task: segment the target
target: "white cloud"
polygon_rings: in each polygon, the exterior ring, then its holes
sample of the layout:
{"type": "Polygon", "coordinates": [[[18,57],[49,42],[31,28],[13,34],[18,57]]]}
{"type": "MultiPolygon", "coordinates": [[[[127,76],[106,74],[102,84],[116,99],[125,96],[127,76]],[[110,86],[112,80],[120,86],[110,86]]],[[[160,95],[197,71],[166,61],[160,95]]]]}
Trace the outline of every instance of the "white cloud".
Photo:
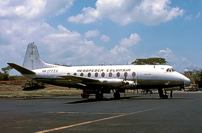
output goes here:
{"type": "Polygon", "coordinates": [[[120,43],[121,44],[116,45],[113,49],[110,50],[110,59],[111,59],[115,58],[113,59],[118,62],[122,62],[122,64],[125,60],[125,63],[129,61],[133,62],[132,61],[134,60],[133,56],[134,58],[134,55],[130,49],[127,48],[130,47],[138,43],[141,39],[139,35],[135,33],[134,33],[132,34],[131,34],[129,38],[123,38],[120,43]]]}
{"type": "MultiPolygon", "coordinates": [[[[68,32],[61,31],[61,29],[55,29],[45,22],[45,18],[58,15],[65,12],[73,4],[73,0],[64,0],[56,2],[51,0],[36,0],[32,1],[28,0],[17,0],[13,1],[5,0],[0,0],[0,50],[1,48],[0,57],[0,68],[7,66],[7,62],[13,62],[17,63],[21,65],[25,54],[27,44],[34,41],[43,50],[48,53],[49,47],[43,48],[44,44],[43,39],[48,36],[54,35],[55,34],[59,34],[64,36],[64,34],[68,34],[68,32]]],[[[72,32],[73,33],[68,35],[75,35],[75,32],[72,32]]]]}
{"type": "Polygon", "coordinates": [[[46,39],[54,40],[55,39],[60,39],[60,41],[73,41],[78,39],[79,37],[80,39],[81,34],[77,32],[76,31],[72,32],[61,25],[58,25],[58,30],[55,30],[56,33],[52,33],[51,35],[51,33],[44,37],[46,39]]]}
{"type": "Polygon", "coordinates": [[[200,17],[201,12],[199,12],[196,17],[196,18],[200,17]]]}
{"type": "MultiPolygon", "coordinates": [[[[0,50],[0,68],[5,67],[7,62],[14,62],[22,66],[27,44],[34,41],[38,48],[41,57],[45,62],[66,64],[77,65],[96,65],[102,62],[110,63],[115,64],[121,64],[125,63],[129,61],[134,61],[134,53],[128,48],[138,43],[141,39],[139,35],[135,33],[132,34],[127,38],[120,39],[120,43],[110,50],[108,50],[100,46],[98,46],[91,40],[88,39],[91,37],[96,37],[100,35],[98,30],[87,31],[84,35],[76,31],[71,31],[62,25],[58,25],[56,29],[47,23],[46,24],[45,18],[53,16],[58,15],[65,12],[72,4],[73,0],[66,1],[61,1],[57,2],[49,0],[39,0],[34,3],[31,3],[35,1],[25,1],[17,0],[12,2],[8,1],[0,1],[0,50]]],[[[132,10],[134,6],[134,1],[129,1],[125,3],[121,1],[99,1],[95,4],[106,4],[106,2],[109,2],[108,11],[112,11],[115,13],[110,15],[110,19],[116,22],[117,17],[116,13],[120,13],[120,22],[122,23],[122,19],[125,14],[129,8],[130,4],[132,10]],[[114,2],[116,8],[110,9],[113,3],[114,2]],[[117,9],[122,9],[123,14],[119,11],[117,9]],[[123,6],[128,8],[119,8],[123,6]]],[[[109,36],[103,35],[99,39],[106,42],[110,40],[109,36]]],[[[93,11],[91,16],[100,16],[99,12],[93,11]]],[[[96,6],[105,9],[107,5],[103,6],[96,6]]],[[[89,18],[86,22],[95,21],[89,18]]],[[[142,1],[135,1],[141,5],[142,1]]],[[[106,12],[102,12],[102,16],[104,13],[109,14],[106,12]]],[[[91,10],[86,8],[85,10],[91,10]]],[[[96,17],[96,21],[99,19],[96,17]]],[[[162,54],[166,54],[164,53],[161,51],[162,54]]],[[[129,16],[132,14],[128,14],[129,16]]]]}
{"type": "Polygon", "coordinates": [[[186,17],[183,19],[188,20],[196,19],[200,17],[201,12],[197,12],[199,13],[195,16],[191,15],[184,16],[186,17]]]}
{"type": "Polygon", "coordinates": [[[139,35],[135,33],[133,34],[131,34],[129,38],[125,38],[121,40],[120,45],[125,47],[129,47],[138,43],[141,39],[139,35]]]}
{"type": "Polygon", "coordinates": [[[101,41],[108,42],[110,41],[110,38],[107,36],[106,35],[102,35],[100,39],[101,41]]]}
{"type": "Polygon", "coordinates": [[[122,46],[117,45],[111,50],[110,51],[113,55],[117,55],[123,53],[121,54],[125,54],[128,53],[128,49],[122,46]]]}
{"type": "Polygon", "coordinates": [[[139,22],[143,23],[147,25],[156,25],[160,23],[169,21],[175,18],[183,15],[185,11],[181,9],[178,7],[170,7],[171,1],[169,0],[138,0],[134,1],[128,0],[97,0],[96,4],[95,5],[96,8],[88,7],[83,8],[82,13],[75,16],[72,16],[68,18],[68,22],[82,23],[86,24],[98,21],[104,19],[110,19],[110,20],[123,25],[134,22],[139,22]]]}
{"type": "Polygon", "coordinates": [[[88,31],[83,35],[86,35],[84,36],[88,38],[91,37],[96,37],[100,35],[98,34],[100,34],[98,30],[96,29],[97,30],[92,30],[88,31]]]}
{"type": "Polygon", "coordinates": [[[159,49],[158,54],[163,54],[161,55],[167,56],[173,52],[168,48],[165,49],[167,50],[160,50],[159,49]]]}
{"type": "Polygon", "coordinates": [[[194,17],[191,15],[187,15],[186,17],[185,15],[185,20],[190,20],[194,17]]]}
{"type": "Polygon", "coordinates": [[[21,19],[34,20],[43,19],[46,17],[56,16],[65,12],[69,7],[73,5],[74,0],[61,0],[56,2],[53,0],[21,0],[9,1],[10,0],[1,2],[0,3],[0,19],[13,19],[13,18],[17,19],[21,19]]]}
{"type": "Polygon", "coordinates": [[[165,58],[169,63],[171,65],[177,70],[183,72],[183,71],[187,66],[191,66],[192,65],[191,60],[190,62],[187,58],[178,56],[173,53],[172,50],[171,50],[168,48],[164,49],[166,50],[160,50],[151,56],[154,57],[158,57],[165,58]]]}

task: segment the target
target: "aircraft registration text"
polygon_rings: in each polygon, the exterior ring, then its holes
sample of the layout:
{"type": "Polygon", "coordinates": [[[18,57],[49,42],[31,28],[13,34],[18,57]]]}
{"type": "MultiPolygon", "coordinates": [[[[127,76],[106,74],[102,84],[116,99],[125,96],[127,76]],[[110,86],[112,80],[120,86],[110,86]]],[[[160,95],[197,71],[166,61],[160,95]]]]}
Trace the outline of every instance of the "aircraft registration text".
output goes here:
{"type": "Polygon", "coordinates": [[[57,73],[58,71],[58,69],[52,69],[48,70],[42,70],[42,73],[57,73]]]}

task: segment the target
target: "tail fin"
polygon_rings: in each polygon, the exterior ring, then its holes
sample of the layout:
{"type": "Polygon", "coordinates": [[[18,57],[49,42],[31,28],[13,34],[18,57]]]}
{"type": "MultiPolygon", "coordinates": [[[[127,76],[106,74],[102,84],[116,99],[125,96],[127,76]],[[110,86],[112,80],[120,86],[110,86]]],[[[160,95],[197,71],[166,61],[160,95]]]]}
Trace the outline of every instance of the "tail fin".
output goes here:
{"type": "Polygon", "coordinates": [[[24,61],[23,66],[24,67],[30,70],[38,69],[43,68],[57,67],[56,66],[56,65],[49,64],[44,62],[40,59],[39,53],[37,47],[34,43],[33,41],[33,43],[29,43],[27,47],[27,49],[24,61]]]}

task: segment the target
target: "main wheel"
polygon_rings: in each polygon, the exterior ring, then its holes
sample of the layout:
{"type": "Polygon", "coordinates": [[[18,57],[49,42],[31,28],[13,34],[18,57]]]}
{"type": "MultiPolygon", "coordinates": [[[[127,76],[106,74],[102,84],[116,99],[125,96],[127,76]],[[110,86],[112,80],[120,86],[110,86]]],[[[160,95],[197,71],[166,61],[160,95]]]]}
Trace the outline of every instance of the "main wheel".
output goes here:
{"type": "Polygon", "coordinates": [[[88,98],[89,96],[89,94],[85,92],[83,93],[81,93],[81,97],[84,98],[88,98]]]}
{"type": "Polygon", "coordinates": [[[120,93],[116,93],[118,92],[114,93],[114,97],[115,99],[119,99],[120,97],[120,93]]]}
{"type": "Polygon", "coordinates": [[[102,100],[103,98],[103,93],[99,92],[100,93],[96,93],[96,99],[98,100],[102,100]]]}
{"type": "Polygon", "coordinates": [[[167,99],[168,97],[168,95],[164,95],[163,98],[163,99],[167,99]]]}

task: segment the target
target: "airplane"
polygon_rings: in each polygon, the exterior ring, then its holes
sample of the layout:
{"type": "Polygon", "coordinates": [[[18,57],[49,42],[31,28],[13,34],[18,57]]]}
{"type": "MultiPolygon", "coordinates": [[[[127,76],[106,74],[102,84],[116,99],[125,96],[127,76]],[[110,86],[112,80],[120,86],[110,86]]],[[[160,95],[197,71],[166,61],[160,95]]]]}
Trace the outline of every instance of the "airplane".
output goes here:
{"type": "MultiPolygon", "coordinates": [[[[39,53],[37,47],[34,42],[28,44],[23,66],[18,65],[14,63],[6,63],[15,69],[23,75],[34,80],[50,84],[62,86],[71,87],[82,89],[81,98],[88,98],[90,94],[95,94],[95,99],[103,99],[103,93],[109,93],[113,90],[115,99],[120,99],[120,92],[125,92],[126,89],[158,89],[159,97],[162,99],[167,99],[168,96],[163,88],[167,88],[176,87],[184,88],[184,86],[190,84],[190,80],[186,77],[178,72],[175,71],[172,66],[166,65],[117,65],[95,66],[63,66],[46,63],[40,58],[39,53]]],[[[172,90],[171,93],[172,96],[172,90]]]]}

